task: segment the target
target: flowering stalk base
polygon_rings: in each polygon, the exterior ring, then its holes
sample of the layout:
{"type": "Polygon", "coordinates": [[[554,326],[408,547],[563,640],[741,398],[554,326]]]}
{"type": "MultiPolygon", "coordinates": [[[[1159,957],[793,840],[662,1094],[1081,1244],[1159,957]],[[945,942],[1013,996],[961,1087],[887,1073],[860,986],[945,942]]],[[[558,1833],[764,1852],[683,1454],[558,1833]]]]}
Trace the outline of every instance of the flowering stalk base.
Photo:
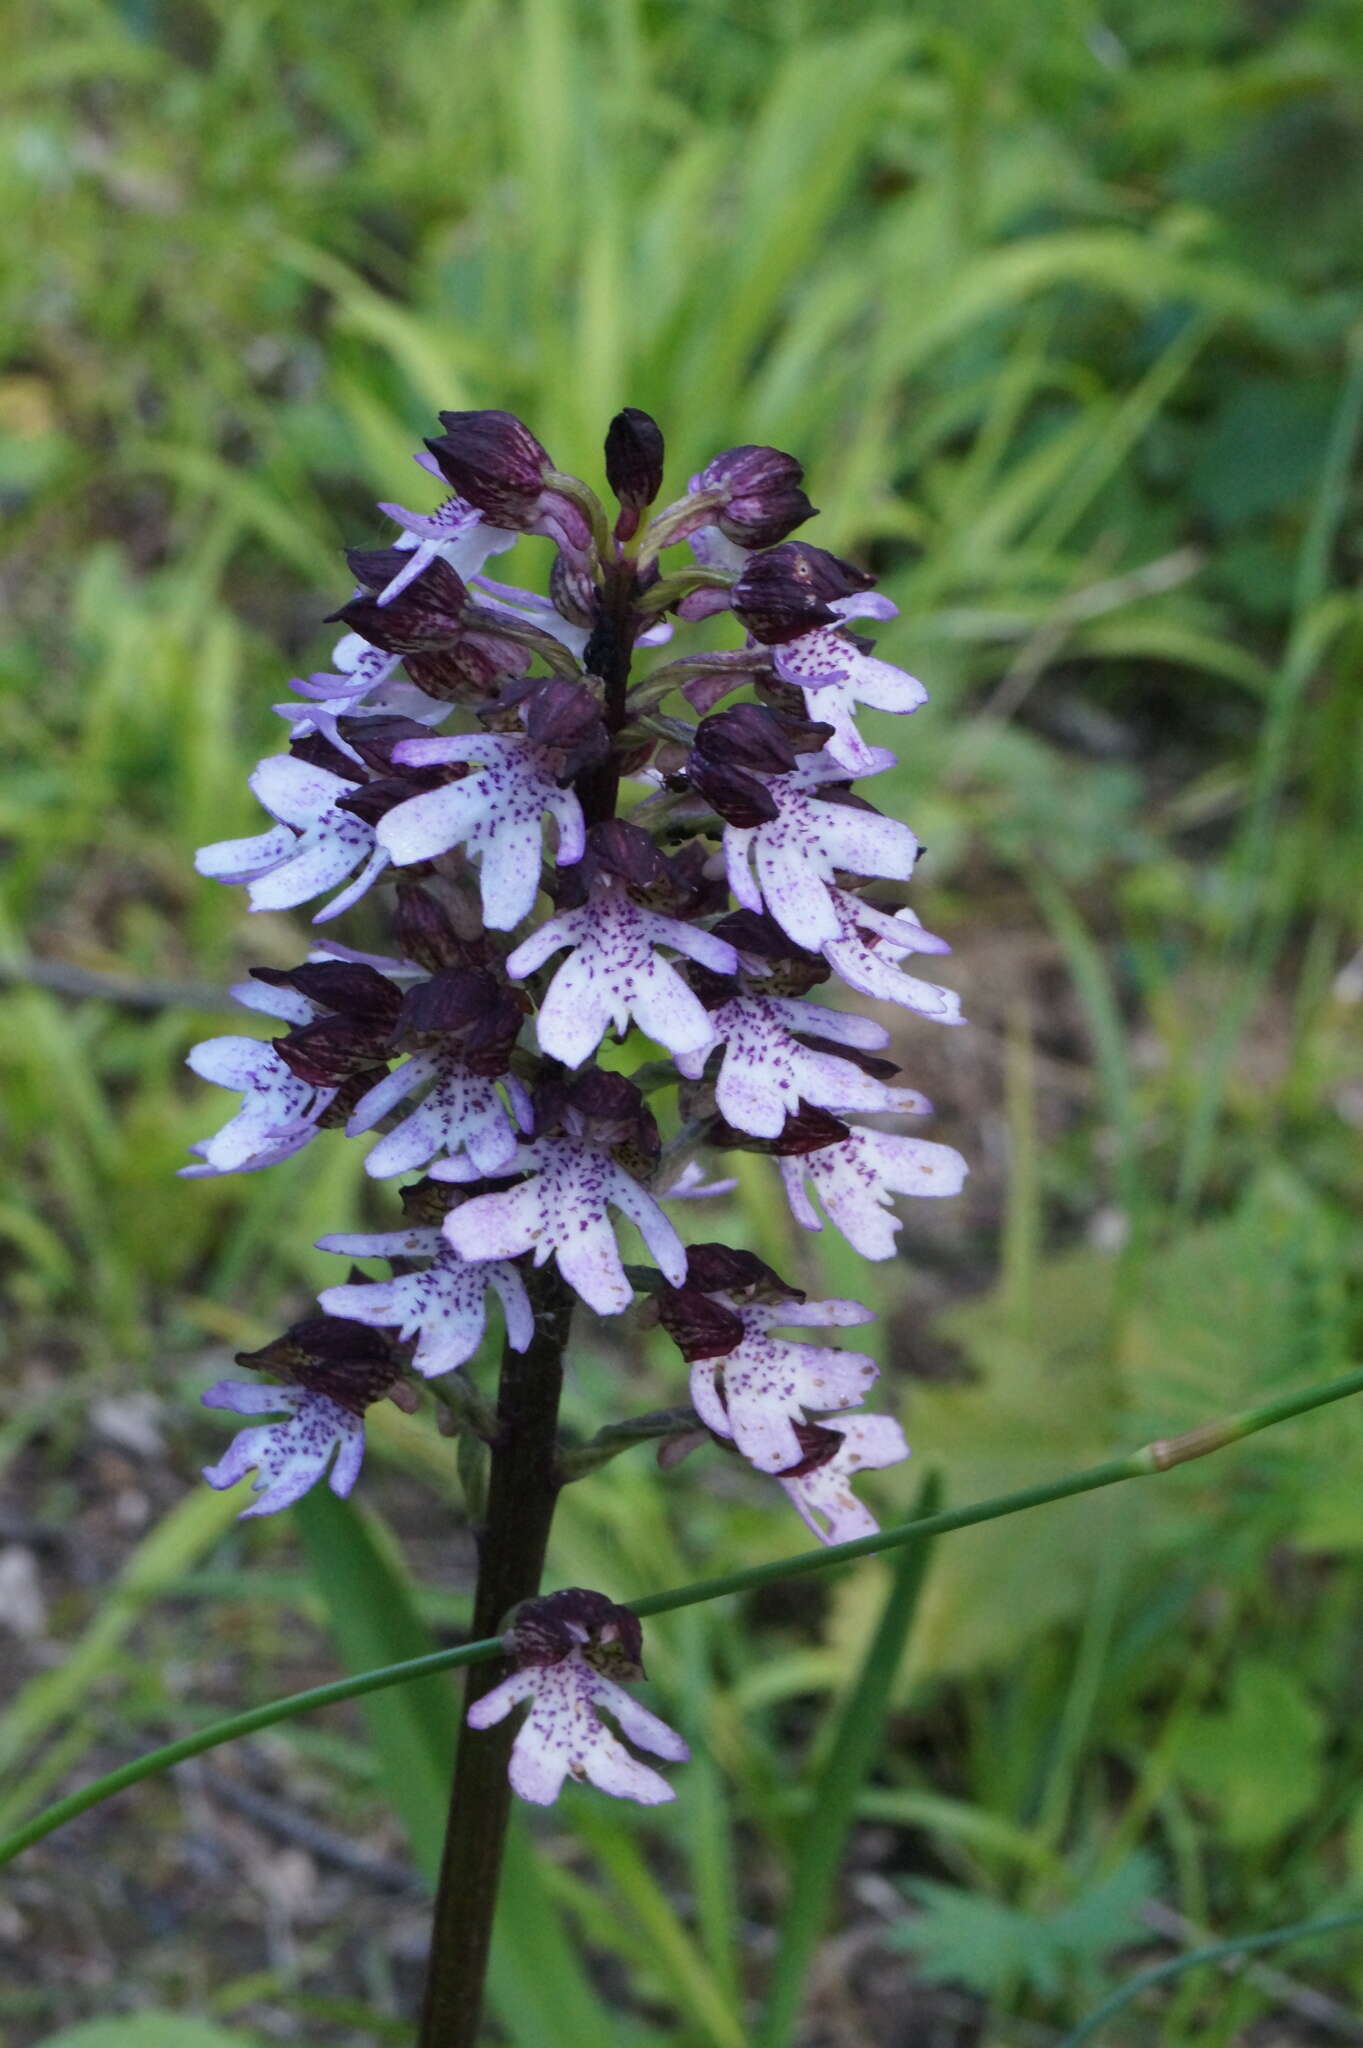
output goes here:
{"type": "MultiPolygon", "coordinates": [[[[480,1560],[471,1631],[476,1640],[499,1635],[509,1610],[538,1591],[557,1492],[557,1419],[574,1293],[550,1264],[528,1279],[536,1333],[523,1354],[507,1348],[501,1372],[485,1521],[479,1537],[480,1560]]],[[[507,1721],[482,1733],[463,1722],[434,1916],[419,2048],[470,2048],[477,2041],[501,1864],[512,1795],[508,1765],[516,1727],[507,1721]]],[[[507,1674],[502,1660],[476,1665],[469,1672],[467,1706],[492,1690],[507,1674]]]]}

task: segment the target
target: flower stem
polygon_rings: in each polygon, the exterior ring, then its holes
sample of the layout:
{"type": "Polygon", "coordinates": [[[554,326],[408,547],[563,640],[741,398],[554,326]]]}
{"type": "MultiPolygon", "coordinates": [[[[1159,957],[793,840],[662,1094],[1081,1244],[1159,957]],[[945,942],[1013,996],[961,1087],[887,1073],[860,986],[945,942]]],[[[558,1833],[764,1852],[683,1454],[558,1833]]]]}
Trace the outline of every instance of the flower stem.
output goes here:
{"type": "MultiPolygon", "coordinates": [[[[557,1418],[573,1301],[572,1292],[551,1264],[528,1278],[536,1325],[533,1341],[524,1354],[506,1350],[501,1373],[485,1521],[480,1537],[480,1560],[472,1623],[475,1639],[499,1635],[509,1610],[538,1591],[557,1493],[557,1418]]],[[[433,1923],[432,1943],[418,2048],[472,2048],[477,2039],[511,1796],[507,1765],[515,1727],[507,1722],[487,1731],[475,1731],[462,1725],[433,1923]]],[[[467,1705],[506,1676],[503,1659],[475,1665],[469,1675],[467,1705]]]]}

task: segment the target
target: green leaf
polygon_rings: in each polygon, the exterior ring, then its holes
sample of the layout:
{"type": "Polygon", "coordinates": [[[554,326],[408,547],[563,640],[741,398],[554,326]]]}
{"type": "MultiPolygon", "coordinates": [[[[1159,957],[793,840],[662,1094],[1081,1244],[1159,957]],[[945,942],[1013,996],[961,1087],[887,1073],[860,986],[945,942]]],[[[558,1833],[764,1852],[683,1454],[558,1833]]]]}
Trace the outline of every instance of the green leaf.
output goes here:
{"type": "Polygon", "coordinates": [[[257,2048],[258,2037],[248,2036],[187,2015],[146,2010],[116,2017],[95,2019],[66,2028],[39,2043],[37,2048],[257,2048]]]}
{"type": "MultiPolygon", "coordinates": [[[[841,1856],[862,1787],[875,1763],[894,1680],[919,1602],[930,1545],[921,1541],[905,1546],[892,1564],[890,1588],[877,1627],[830,1737],[827,1755],[804,1827],[758,2040],[761,2048],[778,2048],[790,2039],[798,2017],[805,1976],[824,1925],[841,1856]]],[[[931,1473],[920,1490],[914,1513],[928,1517],[940,1507],[940,1486],[931,1473]]]]}
{"type": "MultiPolygon", "coordinates": [[[[356,1672],[430,1653],[437,1645],[417,1612],[411,1588],[391,1541],[373,1516],[316,1488],[298,1505],[297,1520],[319,1590],[326,1602],[333,1633],[345,1667],[356,1672]]],[[[438,1874],[457,1725],[454,1690],[448,1678],[439,1674],[367,1696],[362,1708],[377,1758],[383,1787],[406,1832],[417,1863],[432,1884],[438,1874]]]]}
{"type": "Polygon", "coordinates": [[[1176,1752],[1177,1773],[1190,1788],[1218,1810],[1223,1835],[1231,1846],[1252,1851],[1272,1844],[1318,1803],[1322,1785],[1323,1718],[1298,1679],[1280,1664],[1246,1659],[1235,1672],[1227,1707],[1198,1715],[1181,1735],[1176,1752]]]}
{"type": "Polygon", "coordinates": [[[1074,1982],[1091,1983],[1109,1957],[1141,1936],[1138,1908],[1156,1887],[1158,1872],[1152,1858],[1138,1850],[1101,1883],[1086,1886],[1071,1903],[1048,1911],[1031,1911],[927,1880],[913,1881],[907,1888],[921,1910],[912,1921],[893,1930],[893,1943],[914,1953],[920,1974],[931,1982],[959,1982],[989,1998],[1004,1999],[1024,1987],[1046,2001],[1059,1999],[1074,1982]]]}

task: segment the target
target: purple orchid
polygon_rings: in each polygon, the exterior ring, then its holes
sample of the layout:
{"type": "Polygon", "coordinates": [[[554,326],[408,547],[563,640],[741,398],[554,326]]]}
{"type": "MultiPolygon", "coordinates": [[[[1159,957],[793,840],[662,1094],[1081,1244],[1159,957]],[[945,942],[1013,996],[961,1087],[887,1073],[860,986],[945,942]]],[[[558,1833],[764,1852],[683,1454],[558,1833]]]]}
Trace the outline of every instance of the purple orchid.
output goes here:
{"type": "Polygon", "coordinates": [[[866,1128],[854,1128],[847,1138],[801,1156],[782,1158],[780,1165],[792,1211],[804,1228],[817,1231],[823,1227],[805,1189],[805,1179],[811,1181],[828,1215],[852,1246],[867,1259],[882,1260],[894,1256],[896,1234],[903,1224],[890,1208],[893,1192],[919,1197],[947,1197],[961,1192],[968,1169],[960,1154],[946,1145],[866,1128]]]}
{"type": "MultiPolygon", "coordinates": [[[[633,1298],[608,1212],[615,1207],[634,1223],[668,1281],[679,1284],[686,1270],[686,1253],[677,1232],[653,1196],[604,1149],[571,1137],[548,1137],[523,1145],[516,1164],[529,1170],[529,1177],[510,1190],[477,1196],[450,1213],[443,1228],[458,1255],[469,1260],[510,1259],[532,1251],[537,1266],[554,1257],[560,1272],[587,1305],[603,1316],[624,1312],[633,1298]]],[[[457,1166],[438,1168],[435,1178],[459,1181],[474,1175],[457,1166]]]]}
{"type": "Polygon", "coordinates": [[[482,734],[403,741],[394,751],[394,761],[410,767],[458,762],[477,764],[461,779],[398,803],[379,823],[378,838],[385,855],[402,866],[433,859],[460,845],[480,857],[483,918],[490,930],[509,931],[529,915],[540,886],[540,842],[544,813],[553,816],[559,829],[558,864],[564,865],[579,861],[585,848],[585,827],[578,797],[555,781],[548,749],[522,736],[482,734]]]}
{"type": "MultiPolygon", "coordinates": [[[[861,1408],[878,1376],[873,1359],[809,1335],[864,1325],[872,1312],[852,1299],[810,1301],[753,1255],[718,1241],[686,1248],[663,1203],[717,1198],[735,1185],[715,1154],[738,1148],[775,1158],[796,1220],[812,1231],[829,1219],[866,1258],[889,1259],[900,1227],[893,1198],[957,1193],[967,1169],[954,1149],[843,1119],[928,1114],[924,1096],[899,1084],[886,1024],[810,995],[834,976],[862,998],[951,1025],[961,1021],[957,994],[904,971],[914,956],[948,952],[901,900],[919,857],[918,840],[851,785],[895,764],[857,730],[861,710],[905,716],[925,702],[921,683],[872,651],[855,624],[897,616],[861,567],[790,535],[814,515],[795,456],[755,444],[724,449],[663,509],[664,437],[646,413],[627,407],[612,422],[604,454],[616,515],[510,412],[448,412],[418,463],[455,491],[429,514],[385,504],[400,537],[347,555],[356,583],[328,669],[294,682],[289,753],[262,761],[250,779],[272,829],[200,850],[200,873],[247,886],[251,908],[283,910],[329,896],[317,923],[354,906],[381,876],[389,933],[362,934],[372,951],[321,941],[302,967],[258,969],[239,999],[284,1027],[272,1041],[231,1034],[193,1048],[190,1067],[243,1099],[222,1131],[194,1145],[190,1177],[254,1171],[296,1153],[323,1126],[366,1137],[370,1180],[421,1174],[399,1190],[405,1227],[326,1235],[323,1250],[389,1262],[387,1279],[355,1273],[320,1293],[323,1313],[241,1361],[277,1383],[218,1382],[205,1401],[253,1419],[206,1475],[218,1487],[256,1473],[253,1516],[288,1505],[321,1479],[347,1494],[361,1464],[367,1406],[384,1397],[415,1413],[442,1375],[441,1429],[478,1437],[459,1462],[484,1564],[543,1552],[555,1491],[602,1459],[557,1437],[558,1387],[574,1297],[597,1314],[657,1321],[681,1350],[694,1406],[662,1439],[722,1443],[780,1484],[819,1541],[834,1543],[875,1528],[850,1481],[908,1455],[898,1423],[861,1408]],[[725,614],[736,637],[638,674],[678,622],[725,614]],[[487,563],[528,533],[551,544],[538,590],[492,578],[487,563]],[[496,1409],[476,1386],[491,1291],[502,1303],[505,1341],[496,1409]],[[652,1265],[626,1265],[621,1219],[638,1230],[652,1265]]],[[[569,1775],[650,1804],[673,1792],[600,1718],[663,1758],[682,1760],[686,1745],[622,1688],[641,1675],[637,1618],[582,1589],[516,1607],[506,1642],[514,1670],[469,1709],[477,1729],[530,1705],[510,1753],[513,1786],[547,1804],[569,1775]]],[[[489,1628],[516,1590],[480,1575],[479,1602],[489,1628]]]]}
{"type": "Polygon", "coordinates": [[[590,1057],[611,1025],[623,1036],[632,1017],[642,1031],[679,1057],[696,1051],[713,1040],[711,1024],[700,1000],[654,949],[665,945],[719,974],[733,973],[738,962],[733,947],[704,930],[640,907],[615,876],[599,876],[586,905],[551,918],[509,955],[505,966],[512,980],[524,979],[564,946],[573,948],[570,958],[557,971],[541,1005],[538,1020],[539,1044],[545,1054],[575,1068],[590,1057]]]}
{"type": "Polygon", "coordinates": [[[778,1481],[813,1534],[822,1542],[832,1545],[874,1534],[879,1526],[873,1514],[851,1493],[850,1479],[859,1471],[885,1468],[906,1459],[910,1453],[899,1423],[885,1414],[825,1417],[817,1432],[821,1438],[832,1437],[837,1441],[822,1446],[816,1461],[808,1457],[796,1471],[777,1474],[778,1481]]]}
{"type": "Polygon", "coordinates": [[[693,1361],[690,1384],[692,1401],[702,1421],[719,1436],[732,1438],[738,1449],[759,1470],[776,1475],[800,1463],[803,1454],[796,1428],[810,1413],[841,1410],[858,1405],[878,1375],[874,1361],[861,1354],[800,1342],[772,1333],[786,1327],[847,1328],[874,1320],[874,1312],[857,1302],[836,1299],[813,1302],[794,1300],[746,1305],[738,1312],[744,1334],[727,1354],[693,1361]]]}
{"type": "Polygon", "coordinates": [[[329,1286],[319,1296],[320,1305],[328,1314],[398,1331],[403,1341],[417,1340],[412,1365],[423,1377],[430,1378],[458,1369],[476,1355],[486,1328],[486,1292],[490,1286],[504,1306],[508,1344],[523,1353],[533,1337],[534,1318],[524,1284],[514,1265],[493,1259],[470,1264],[457,1255],[439,1229],[419,1227],[395,1232],[329,1235],[317,1241],[319,1249],[353,1257],[428,1261],[421,1270],[402,1273],[387,1281],[352,1282],[329,1286]]]}
{"type": "MultiPolygon", "coordinates": [[[[867,744],[857,730],[853,713],[857,704],[903,716],[916,710],[926,701],[927,692],[917,679],[859,647],[854,639],[837,627],[826,626],[777,645],[771,650],[775,673],[784,682],[801,688],[809,717],[832,723],[835,735],[826,743],[829,755],[854,775],[875,772],[877,750],[867,744]]],[[[863,616],[883,620],[897,616],[897,607],[880,593],[864,592],[831,601],[830,608],[845,620],[863,616]]]]}
{"type": "Polygon", "coordinates": [[[327,1481],[332,1491],[342,1498],[350,1493],[358,1477],[364,1454],[364,1430],[362,1418],[323,1393],[294,1387],[258,1385],[222,1380],[209,1387],[202,1396],[203,1405],[245,1415],[275,1415],[280,1419],[238,1432],[220,1460],[204,1469],[203,1477],[217,1490],[229,1489],[254,1469],[257,1474],[253,1489],[261,1497],[242,1511],[242,1518],[274,1513],[292,1505],[322,1477],[336,1452],[327,1481]]]}
{"type": "Polygon", "coordinates": [[[951,952],[948,943],[926,932],[913,911],[905,907],[890,915],[840,888],[828,891],[838,923],[838,936],[823,943],[823,955],[848,986],[877,1000],[893,1002],[946,1024],[963,1023],[958,993],[902,973],[897,962],[913,953],[944,954],[951,952]]]}
{"type": "MultiPolygon", "coordinates": [[[[380,605],[392,601],[437,558],[443,559],[466,583],[482,569],[489,558],[514,546],[519,534],[492,524],[478,510],[457,495],[449,497],[431,514],[415,514],[394,503],[381,503],[379,509],[404,530],[396,547],[410,551],[411,559],[376,595],[380,605]]],[[[438,465],[423,453],[415,458],[421,467],[438,476],[438,465]]]]}
{"type": "MultiPolygon", "coordinates": [[[[775,778],[767,785],[777,810],[776,818],[753,826],[725,825],[724,852],[729,885],[740,904],[754,912],[766,908],[795,944],[815,951],[839,936],[840,928],[832,893],[835,873],[841,869],[872,877],[907,881],[918,858],[918,843],[906,825],[868,810],[818,798],[820,785],[846,783],[848,771],[841,763],[821,756],[802,762],[792,773],[775,778]]],[[[883,749],[873,749],[871,773],[891,766],[894,758],[883,749]]]]}
{"type": "Polygon", "coordinates": [[[929,1104],[916,1091],[893,1088],[833,1052],[804,1045],[796,1034],[804,1033],[863,1051],[877,1051],[888,1043],[888,1031],[871,1020],[792,999],[759,995],[739,995],[718,1007],[709,1019],[711,1039],[695,1053],[678,1052],[678,1069],[694,1079],[703,1072],[709,1050],[722,1043],[724,1053],[716,1084],[716,1105],[729,1126],[756,1136],[775,1139],[802,1101],[834,1111],[854,1110],[926,1113],[929,1104]]]}
{"type": "MultiPolygon", "coordinates": [[[[516,1152],[519,1131],[494,1080],[469,1071],[458,1058],[435,1052],[418,1052],[402,1063],[360,1098],[346,1126],[348,1136],[361,1135],[373,1128],[415,1089],[433,1082],[419,1105],[375,1143],[365,1159],[366,1173],[381,1178],[427,1166],[434,1160],[467,1157],[480,1174],[495,1175],[505,1170],[516,1152]]],[[[506,1076],[504,1082],[525,1129],[529,1109],[520,1084],[506,1076]]]]}
{"type": "MultiPolygon", "coordinates": [[[[244,1095],[239,1111],[211,1138],[190,1145],[198,1162],[179,1169],[181,1178],[204,1178],[260,1170],[292,1156],[316,1136],[320,1119],[335,1099],[336,1089],[309,1083],[298,1077],[269,1042],[234,1033],[201,1042],[191,1049],[186,1062],[200,1078],[244,1095]]],[[[232,987],[233,998],[244,1007],[301,1027],[314,1021],[319,1007],[297,990],[250,981],[232,987]]]]}
{"type": "Polygon", "coordinates": [[[682,1737],[631,1697],[616,1677],[639,1678],[639,1623],[633,1615],[594,1593],[573,1589],[526,1604],[508,1641],[518,1668],[469,1707],[467,1719],[478,1730],[497,1724],[520,1703],[531,1705],[512,1748],[509,1778],[518,1795],[534,1804],[553,1804],[569,1776],[611,1794],[651,1806],[673,1800],[676,1792],[660,1774],[631,1755],[599,1718],[604,1707],[630,1740],[669,1762],[687,1761],[690,1751],[682,1737]]]}
{"type": "Polygon", "coordinates": [[[199,849],[195,862],[198,873],[228,883],[246,882],[252,911],[294,908],[353,876],[350,882],[313,921],[319,922],[338,916],[361,898],[390,861],[388,851],[375,844],[374,827],[337,806],[359,785],[292,755],[264,759],[248,780],[253,793],[279,822],[268,832],[252,837],[215,843],[199,849]]]}

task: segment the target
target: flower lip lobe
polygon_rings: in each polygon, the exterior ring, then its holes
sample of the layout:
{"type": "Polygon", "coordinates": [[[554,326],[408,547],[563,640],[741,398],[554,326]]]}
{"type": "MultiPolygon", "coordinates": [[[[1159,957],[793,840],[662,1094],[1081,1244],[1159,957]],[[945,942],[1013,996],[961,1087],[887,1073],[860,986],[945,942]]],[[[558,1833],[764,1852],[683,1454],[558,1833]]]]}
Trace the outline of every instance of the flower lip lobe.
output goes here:
{"type": "Polygon", "coordinates": [[[513,1743],[509,1774],[514,1791],[533,1804],[551,1805],[569,1777],[648,1806],[674,1799],[673,1787],[657,1772],[634,1757],[601,1721],[600,1708],[609,1711],[628,1740],[670,1762],[685,1762],[691,1753],[683,1738],[625,1692],[623,1683],[641,1677],[639,1623],[633,1614],[582,1588],[523,1603],[506,1641],[516,1667],[510,1676],[473,1703],[466,1716],[470,1726],[482,1730],[499,1722],[520,1703],[529,1702],[529,1711],[513,1743]]]}

